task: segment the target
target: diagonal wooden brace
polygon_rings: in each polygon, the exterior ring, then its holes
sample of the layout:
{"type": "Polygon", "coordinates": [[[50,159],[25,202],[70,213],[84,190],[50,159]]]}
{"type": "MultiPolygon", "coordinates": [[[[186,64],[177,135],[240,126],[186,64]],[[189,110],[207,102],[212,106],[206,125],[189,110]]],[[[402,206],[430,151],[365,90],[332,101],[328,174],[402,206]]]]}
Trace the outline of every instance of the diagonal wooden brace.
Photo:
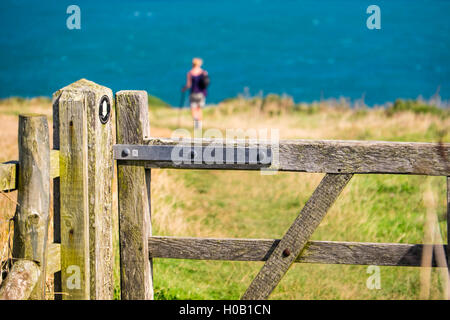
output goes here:
{"type": "Polygon", "coordinates": [[[256,300],[267,299],[300,253],[311,236],[320,223],[335,200],[354,174],[326,174],[322,180],[293,223],[272,253],[241,299],[244,300],[256,300]]]}

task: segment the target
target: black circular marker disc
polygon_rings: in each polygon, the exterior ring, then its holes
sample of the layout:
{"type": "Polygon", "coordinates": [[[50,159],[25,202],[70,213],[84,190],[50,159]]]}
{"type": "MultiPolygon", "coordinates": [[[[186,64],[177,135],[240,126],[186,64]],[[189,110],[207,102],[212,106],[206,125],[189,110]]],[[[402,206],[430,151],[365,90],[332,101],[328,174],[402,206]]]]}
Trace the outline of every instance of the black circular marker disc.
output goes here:
{"type": "Polygon", "coordinates": [[[99,118],[102,124],[106,124],[109,121],[111,112],[111,106],[109,98],[106,95],[101,98],[99,106],[99,118]]]}

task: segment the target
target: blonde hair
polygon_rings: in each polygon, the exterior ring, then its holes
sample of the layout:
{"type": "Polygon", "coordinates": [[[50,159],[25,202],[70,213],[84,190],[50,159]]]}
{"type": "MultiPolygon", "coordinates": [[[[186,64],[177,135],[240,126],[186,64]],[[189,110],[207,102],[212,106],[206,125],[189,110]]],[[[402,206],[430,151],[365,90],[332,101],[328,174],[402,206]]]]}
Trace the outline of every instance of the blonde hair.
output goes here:
{"type": "Polygon", "coordinates": [[[203,63],[203,60],[200,58],[193,58],[192,63],[194,66],[201,67],[203,63]]]}

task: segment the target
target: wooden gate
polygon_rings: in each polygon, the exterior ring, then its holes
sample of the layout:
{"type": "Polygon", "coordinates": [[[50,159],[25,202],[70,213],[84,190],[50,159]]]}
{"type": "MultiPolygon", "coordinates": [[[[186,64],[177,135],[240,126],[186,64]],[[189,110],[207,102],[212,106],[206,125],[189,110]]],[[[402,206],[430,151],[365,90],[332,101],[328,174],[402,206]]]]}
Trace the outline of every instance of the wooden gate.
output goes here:
{"type": "MultiPolygon", "coordinates": [[[[112,187],[114,159],[117,165],[121,293],[121,299],[153,299],[152,258],[165,258],[250,261],[265,261],[264,265],[243,295],[241,299],[267,299],[293,263],[312,263],[399,266],[420,266],[424,249],[433,249],[433,245],[411,244],[308,241],[311,236],[343,189],[355,174],[403,174],[441,176],[447,177],[447,234],[450,214],[450,144],[352,141],[334,141],[288,140],[277,143],[230,141],[199,139],[160,139],[151,137],[148,116],[148,100],[146,91],[120,91],[115,94],[116,144],[113,144],[113,95],[110,89],[82,79],[56,92],[53,98],[53,150],[49,150],[46,117],[20,117],[19,136],[20,161],[0,165],[0,190],[19,190],[18,207],[15,219],[14,259],[19,261],[0,290],[0,298],[44,298],[43,281],[45,274],[55,273],[55,298],[72,299],[113,299],[112,204],[112,187]],[[324,177],[297,217],[281,239],[218,239],[151,236],[151,168],[227,170],[250,170],[273,169],[281,171],[326,173],[324,177]],[[54,243],[48,245],[46,240],[49,214],[50,178],[53,178],[54,243]],[[20,288],[16,285],[24,273],[29,278],[20,288]]],[[[449,265],[449,245],[444,245],[446,261],[433,258],[432,266],[445,267],[449,265]]]]}
{"type": "MultiPolygon", "coordinates": [[[[450,144],[347,141],[318,141],[300,140],[280,141],[276,152],[271,152],[274,145],[263,143],[242,146],[238,141],[198,140],[178,140],[151,138],[149,130],[147,96],[145,91],[121,91],[116,94],[116,108],[117,144],[113,147],[118,169],[118,185],[121,250],[121,287],[123,299],[149,299],[153,298],[152,279],[152,258],[167,258],[248,261],[265,261],[264,265],[241,299],[267,299],[271,293],[294,262],[395,266],[421,266],[422,251],[426,245],[413,244],[336,242],[324,241],[308,241],[338,196],[354,174],[407,174],[450,176],[450,144]],[[257,170],[270,166],[280,171],[325,173],[324,177],[291,226],[280,240],[226,239],[167,237],[151,236],[150,202],[151,168],[205,169],[226,170],[257,170]],[[213,161],[226,159],[226,156],[210,157],[212,150],[225,152],[226,147],[234,149],[236,155],[241,148],[243,158],[230,157],[231,161],[213,161]],[[256,148],[257,157],[252,159],[248,156],[256,148]],[[272,157],[276,153],[279,158],[272,157]],[[270,158],[269,162],[263,160],[270,158]]],[[[433,266],[439,266],[437,262],[433,260],[433,266]]],[[[441,262],[440,266],[446,266],[446,262],[441,262]]]]}

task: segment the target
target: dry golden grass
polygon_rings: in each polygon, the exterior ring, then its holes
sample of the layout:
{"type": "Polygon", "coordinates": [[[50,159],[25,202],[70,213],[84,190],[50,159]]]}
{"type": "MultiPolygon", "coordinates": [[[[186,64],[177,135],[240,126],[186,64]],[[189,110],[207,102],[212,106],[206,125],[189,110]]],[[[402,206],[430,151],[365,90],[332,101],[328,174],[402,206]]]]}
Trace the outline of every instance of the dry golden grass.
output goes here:
{"type": "MultiPolygon", "coordinates": [[[[246,100],[238,99],[234,101],[205,109],[204,114],[204,129],[213,128],[222,130],[224,135],[226,129],[260,129],[275,128],[279,130],[281,139],[305,139],[378,140],[405,141],[409,138],[415,138],[410,141],[450,141],[450,117],[440,117],[429,113],[421,114],[410,112],[400,112],[390,116],[382,109],[363,109],[335,108],[329,107],[325,104],[313,113],[303,112],[285,112],[280,115],[270,115],[261,111],[256,107],[251,108],[245,107],[246,100]]],[[[177,117],[178,110],[157,109],[151,113],[151,122],[153,126],[169,128],[173,129],[178,127],[187,128],[192,128],[192,121],[189,110],[183,109],[177,117]]],[[[164,136],[169,136],[171,132],[164,130],[164,136]]]]}

